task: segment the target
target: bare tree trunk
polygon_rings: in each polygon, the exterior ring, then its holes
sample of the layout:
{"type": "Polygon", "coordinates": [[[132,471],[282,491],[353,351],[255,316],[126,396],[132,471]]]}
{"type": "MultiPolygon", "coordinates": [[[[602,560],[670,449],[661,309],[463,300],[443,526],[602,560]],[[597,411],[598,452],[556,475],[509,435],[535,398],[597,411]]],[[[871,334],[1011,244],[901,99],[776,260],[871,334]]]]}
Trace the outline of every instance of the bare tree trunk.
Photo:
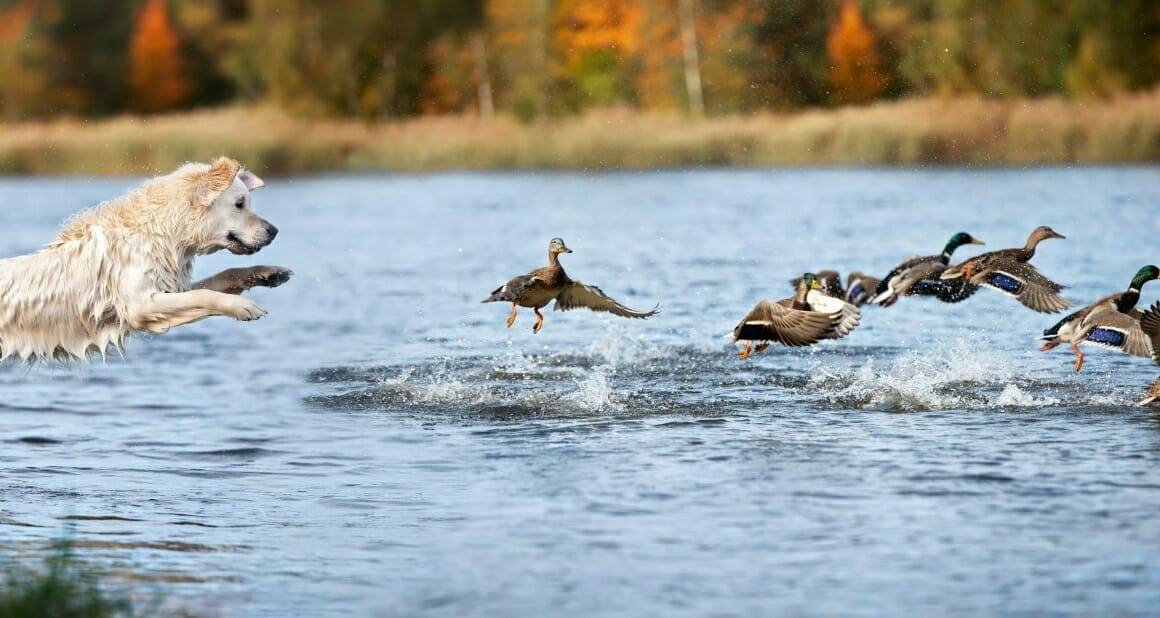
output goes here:
{"type": "Polygon", "coordinates": [[[681,36],[683,48],[685,83],[687,92],[690,113],[697,117],[702,117],[704,113],[703,94],[699,62],[695,24],[695,0],[680,0],[680,10],[681,36]]]}
{"type": "Polygon", "coordinates": [[[473,53],[475,59],[477,78],[477,93],[480,117],[491,118],[494,114],[494,105],[487,60],[486,49],[482,31],[473,36],[473,53]]]}

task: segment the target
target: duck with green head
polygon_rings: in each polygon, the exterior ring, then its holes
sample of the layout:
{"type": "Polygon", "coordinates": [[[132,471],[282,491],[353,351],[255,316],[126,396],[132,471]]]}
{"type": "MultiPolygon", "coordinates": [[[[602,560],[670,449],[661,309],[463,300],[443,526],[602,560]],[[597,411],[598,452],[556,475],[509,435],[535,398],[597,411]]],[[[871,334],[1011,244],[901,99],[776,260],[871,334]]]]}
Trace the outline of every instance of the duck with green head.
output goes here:
{"type": "Polygon", "coordinates": [[[978,289],[977,285],[962,281],[943,281],[939,278],[947,268],[954,252],[963,245],[984,245],[982,241],[965,232],[958,232],[951,237],[940,254],[936,255],[911,257],[904,261],[878,282],[874,298],[869,302],[890,308],[903,295],[933,296],[945,302],[958,302],[968,297],[978,289]]]}
{"type": "Polygon", "coordinates": [[[774,342],[793,347],[801,347],[811,345],[823,339],[837,339],[847,335],[859,325],[861,315],[860,310],[848,302],[825,293],[823,281],[813,273],[806,273],[796,281],[795,296],[777,301],[763,300],[756,305],[734,329],[734,342],[743,342],[744,346],[739,356],[744,361],[755,351],[760,352],[774,342]]]}
{"type": "Polygon", "coordinates": [[[1154,265],[1148,265],[1139,269],[1131,281],[1127,290],[1109,295],[1069,315],[1044,332],[1040,339],[1045,342],[1042,347],[1042,351],[1049,351],[1063,343],[1071,344],[1075,357],[1075,371],[1081,371],[1084,363],[1084,355],[1079,345],[1092,345],[1120,351],[1134,356],[1149,357],[1153,356],[1153,347],[1148,335],[1140,324],[1144,314],[1135,308],[1139,301],[1142,287],[1148,282],[1160,278],[1160,268],[1154,265]]]}

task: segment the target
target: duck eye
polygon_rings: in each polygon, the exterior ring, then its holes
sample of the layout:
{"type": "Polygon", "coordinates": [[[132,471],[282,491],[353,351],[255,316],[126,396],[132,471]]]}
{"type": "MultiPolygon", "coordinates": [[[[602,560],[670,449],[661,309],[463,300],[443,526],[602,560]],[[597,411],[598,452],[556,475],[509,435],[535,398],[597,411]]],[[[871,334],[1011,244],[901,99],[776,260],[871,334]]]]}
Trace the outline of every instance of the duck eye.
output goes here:
{"type": "Polygon", "coordinates": [[[245,206],[245,201],[244,197],[240,198],[236,201],[235,205],[237,209],[243,209],[245,206]]]}

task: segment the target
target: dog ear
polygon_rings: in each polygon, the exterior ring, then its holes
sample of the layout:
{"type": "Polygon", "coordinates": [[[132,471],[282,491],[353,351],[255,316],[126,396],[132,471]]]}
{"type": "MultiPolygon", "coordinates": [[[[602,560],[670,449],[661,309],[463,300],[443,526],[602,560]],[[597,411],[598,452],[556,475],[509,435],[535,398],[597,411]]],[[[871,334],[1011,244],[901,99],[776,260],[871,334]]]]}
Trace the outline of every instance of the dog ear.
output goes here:
{"type": "Polygon", "coordinates": [[[220,157],[212,163],[207,173],[205,180],[205,185],[206,189],[210,194],[212,199],[219,195],[230,187],[241,169],[240,163],[233,159],[226,157],[220,157]]]}
{"type": "Polygon", "coordinates": [[[264,181],[255,174],[244,169],[239,172],[238,177],[249,191],[253,191],[257,189],[265,186],[264,181]]]}

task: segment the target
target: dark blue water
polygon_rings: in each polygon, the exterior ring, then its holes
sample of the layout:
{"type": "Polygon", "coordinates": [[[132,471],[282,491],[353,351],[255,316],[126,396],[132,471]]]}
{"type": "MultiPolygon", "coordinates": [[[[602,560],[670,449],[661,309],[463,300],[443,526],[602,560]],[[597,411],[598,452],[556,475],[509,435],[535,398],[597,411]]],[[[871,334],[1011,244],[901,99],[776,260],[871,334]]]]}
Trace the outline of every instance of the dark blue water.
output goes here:
{"type": "MultiPolygon", "coordinates": [[[[1049,224],[1069,239],[1044,243],[1034,261],[1078,302],[1123,289],[1140,265],[1159,262],[1160,172],[1153,168],[1004,171],[700,171],[630,174],[525,174],[340,177],[273,181],[255,197],[255,207],[283,230],[276,242],[255,257],[216,256],[199,261],[199,276],[233,265],[269,263],[291,266],[297,277],[283,288],[253,292],[271,315],[255,324],[212,319],[160,336],[133,339],[123,358],[81,367],[0,369],[0,553],[27,559],[42,555],[53,538],[72,537],[81,555],[139,596],[213,615],[680,615],[1036,613],[1149,614],[1160,601],[1160,413],[1133,405],[1160,370],[1149,361],[1095,350],[1078,376],[1068,352],[1039,353],[1033,336],[1055,322],[990,291],[954,307],[908,298],[888,310],[869,308],[852,336],[798,352],[776,347],[742,364],[726,336],[757,299],[789,295],[788,279],[810,268],[884,272],[912,253],[936,253],[952,233],[965,229],[997,248],[1020,246],[1035,225],[1049,224]],[[664,313],[644,323],[583,312],[548,312],[543,332],[532,336],[530,311],[508,331],[506,307],[478,302],[508,277],[542,266],[550,237],[561,236],[576,253],[563,257],[568,273],[642,309],[661,301],[664,313]]],[[[10,179],[0,181],[0,256],[27,252],[46,242],[69,213],[125,191],[134,180],[10,179]]],[[[1160,299],[1160,284],[1152,284],[1142,302],[1160,299]]]]}

